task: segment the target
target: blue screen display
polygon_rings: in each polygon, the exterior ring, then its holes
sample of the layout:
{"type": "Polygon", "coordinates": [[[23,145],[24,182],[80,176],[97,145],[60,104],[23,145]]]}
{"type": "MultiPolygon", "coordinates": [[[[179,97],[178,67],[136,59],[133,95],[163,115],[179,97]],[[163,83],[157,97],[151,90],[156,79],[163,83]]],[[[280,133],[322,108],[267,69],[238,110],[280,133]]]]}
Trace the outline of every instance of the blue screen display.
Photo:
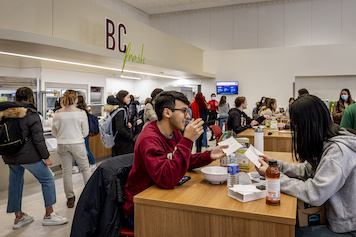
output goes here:
{"type": "Polygon", "coordinates": [[[218,81],[220,82],[216,82],[217,92],[217,94],[238,94],[238,82],[236,81],[218,81]]]}

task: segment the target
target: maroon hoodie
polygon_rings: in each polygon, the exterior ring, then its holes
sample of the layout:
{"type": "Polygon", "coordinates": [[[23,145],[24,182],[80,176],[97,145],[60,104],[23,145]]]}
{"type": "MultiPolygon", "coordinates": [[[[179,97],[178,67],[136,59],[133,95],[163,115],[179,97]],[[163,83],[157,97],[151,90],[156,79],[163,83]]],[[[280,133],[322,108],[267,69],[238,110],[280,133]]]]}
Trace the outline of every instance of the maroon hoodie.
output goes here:
{"type": "Polygon", "coordinates": [[[142,131],[137,139],[134,151],[134,162],[130,173],[128,177],[128,181],[125,187],[125,195],[126,201],[123,207],[125,215],[132,215],[134,212],[133,196],[154,184],[157,184],[160,188],[173,189],[188,170],[209,164],[212,160],[210,157],[210,150],[203,153],[191,154],[193,142],[188,139],[183,137],[180,131],[175,130],[172,137],[168,138],[161,133],[157,126],[156,121],[152,121],[142,131]]]}

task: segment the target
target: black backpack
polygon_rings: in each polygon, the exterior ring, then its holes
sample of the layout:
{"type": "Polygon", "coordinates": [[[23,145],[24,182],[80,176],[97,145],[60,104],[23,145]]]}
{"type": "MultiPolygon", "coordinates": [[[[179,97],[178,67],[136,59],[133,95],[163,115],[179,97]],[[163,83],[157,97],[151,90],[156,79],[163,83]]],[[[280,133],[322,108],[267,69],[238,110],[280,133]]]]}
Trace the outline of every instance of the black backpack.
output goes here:
{"type": "Polygon", "coordinates": [[[0,122],[0,155],[7,155],[5,156],[13,155],[19,152],[27,141],[28,139],[27,137],[23,138],[21,134],[21,131],[18,118],[3,118],[0,122]]]}

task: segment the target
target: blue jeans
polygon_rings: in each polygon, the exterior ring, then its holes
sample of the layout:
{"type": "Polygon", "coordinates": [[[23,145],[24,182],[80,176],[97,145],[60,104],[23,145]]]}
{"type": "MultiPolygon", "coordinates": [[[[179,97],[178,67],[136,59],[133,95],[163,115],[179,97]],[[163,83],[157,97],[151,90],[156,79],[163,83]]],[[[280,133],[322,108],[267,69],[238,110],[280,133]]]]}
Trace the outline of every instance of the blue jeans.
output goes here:
{"type": "MultiPolygon", "coordinates": [[[[219,120],[219,126],[223,132],[223,126],[224,124],[223,123],[228,121],[228,117],[220,117],[219,120]]],[[[227,131],[227,128],[226,129],[227,131]]]]}
{"type": "MultiPolygon", "coordinates": [[[[95,163],[95,159],[91,151],[90,152],[89,143],[89,136],[88,136],[86,137],[85,138],[85,145],[87,152],[87,154],[90,165],[94,165],[95,163]]],[[[78,166],[76,162],[75,160],[75,166],[78,166]]]]}
{"type": "Polygon", "coordinates": [[[42,160],[36,163],[16,165],[9,165],[9,171],[10,169],[9,177],[8,198],[7,213],[11,213],[21,211],[23,189],[24,179],[23,177],[24,173],[25,168],[32,173],[37,179],[41,183],[43,196],[44,197],[45,207],[53,206],[56,202],[56,195],[54,178],[52,174],[49,169],[42,160]]]}
{"type": "Polygon", "coordinates": [[[207,139],[207,131],[208,130],[204,129],[203,136],[203,147],[207,147],[208,146],[207,139]]]}

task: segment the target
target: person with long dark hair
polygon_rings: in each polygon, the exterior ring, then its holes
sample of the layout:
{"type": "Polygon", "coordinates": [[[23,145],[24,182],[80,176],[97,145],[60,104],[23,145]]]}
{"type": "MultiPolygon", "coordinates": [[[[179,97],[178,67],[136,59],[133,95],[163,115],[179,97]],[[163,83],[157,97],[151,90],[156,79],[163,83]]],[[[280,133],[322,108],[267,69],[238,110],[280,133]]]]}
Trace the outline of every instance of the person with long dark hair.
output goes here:
{"type": "Polygon", "coordinates": [[[332,114],[334,122],[335,123],[339,125],[340,125],[344,110],[351,104],[355,103],[352,98],[349,90],[345,88],[341,90],[340,95],[338,102],[334,105],[332,114]]]}
{"type": "Polygon", "coordinates": [[[260,116],[269,115],[267,116],[271,117],[277,114],[278,113],[277,108],[277,104],[276,99],[270,98],[272,99],[268,100],[267,106],[266,109],[261,111],[260,116]]]}
{"type": "MultiPolygon", "coordinates": [[[[335,232],[342,233],[356,230],[356,204],[355,200],[356,194],[356,140],[355,131],[351,132],[334,124],[331,119],[330,113],[325,104],[318,97],[311,95],[303,95],[296,100],[290,107],[290,112],[291,128],[293,132],[292,139],[292,146],[293,158],[300,164],[291,164],[278,161],[278,167],[281,172],[280,183],[281,191],[314,206],[320,206],[325,204],[326,214],[330,229],[335,232]]],[[[271,158],[262,155],[260,161],[262,164],[258,171],[263,177],[268,167],[268,162],[271,158]]]]}
{"type": "MultiPolygon", "coordinates": [[[[196,119],[200,118],[205,122],[207,119],[209,111],[204,97],[202,93],[200,92],[198,92],[195,97],[195,100],[192,102],[191,107],[193,118],[196,119]]],[[[203,144],[203,138],[204,134],[201,134],[199,138],[198,138],[196,142],[197,146],[197,152],[201,152],[201,151],[203,144]]],[[[204,123],[203,127],[204,129],[205,134],[206,133],[207,125],[204,123]]]]}
{"type": "Polygon", "coordinates": [[[104,105],[104,111],[112,114],[115,110],[119,108],[123,108],[125,110],[120,110],[114,117],[112,121],[113,134],[116,134],[115,139],[115,144],[112,150],[112,156],[116,156],[131,153],[133,153],[134,149],[134,137],[131,132],[131,128],[132,126],[128,119],[128,106],[130,102],[130,97],[129,92],[124,90],[120,90],[115,96],[109,96],[107,101],[108,105],[104,105]]]}
{"type": "Polygon", "coordinates": [[[20,128],[22,137],[27,139],[23,147],[15,154],[2,156],[3,160],[9,167],[9,177],[8,196],[7,213],[15,213],[15,219],[13,229],[18,229],[34,221],[33,217],[23,212],[21,206],[24,181],[24,171],[26,169],[34,175],[41,184],[45,209],[45,214],[42,225],[59,225],[67,223],[67,219],[57,215],[53,210],[53,206],[56,202],[56,194],[54,178],[48,167],[52,165],[49,152],[45,143],[45,139],[43,135],[43,130],[40,117],[35,106],[34,95],[32,89],[25,87],[21,87],[16,91],[15,102],[0,102],[0,109],[2,117],[9,118],[18,119],[18,124],[20,128]]]}

